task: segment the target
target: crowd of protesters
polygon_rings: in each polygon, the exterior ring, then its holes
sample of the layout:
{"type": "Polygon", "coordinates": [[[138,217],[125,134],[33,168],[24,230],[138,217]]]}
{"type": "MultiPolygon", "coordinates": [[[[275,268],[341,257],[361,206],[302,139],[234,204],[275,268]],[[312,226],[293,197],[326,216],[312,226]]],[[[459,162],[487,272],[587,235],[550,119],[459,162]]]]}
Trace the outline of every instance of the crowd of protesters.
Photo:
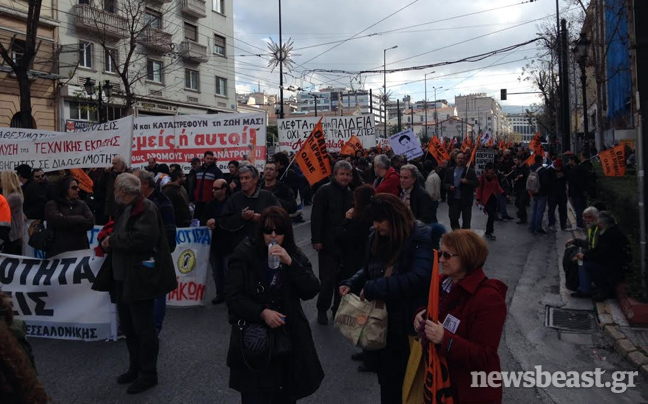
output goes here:
{"type": "MultiPolygon", "coordinates": [[[[21,254],[25,219],[44,220],[56,236],[47,257],[68,251],[89,248],[85,232],[96,224],[105,226],[99,236],[98,254],[108,256],[93,288],[109,292],[117,305],[121,328],[126,338],[130,360],[128,369],[116,381],[129,384],[128,393],[139,393],[157,385],[158,336],[163,326],[166,293],[177,287],[171,257],[177,227],[204,225],[212,232],[210,263],[216,291],[212,304],[227,302],[232,332],[227,362],[231,369],[230,386],[241,393],[243,403],[291,403],[316,391],[324,375],[300,301],[317,297],[317,323],[325,327],[335,315],[344,294],[357,293],[361,299],[385,301],[389,314],[387,348],[354,354],[352,359],[365,361],[359,369],[377,372],[382,403],[399,403],[409,352],[408,335],[416,334],[438,345],[448,361],[455,403],[481,396],[467,382],[468,371],[499,370],[498,346],[506,313],[504,284],[487,278],[482,270],[488,254],[488,243],[471,231],[474,203],[488,216],[484,238],[495,242],[495,221],[512,220],[506,204],[514,202],[518,223],[537,235],[567,228],[567,200],[571,200],[577,215],[576,229],[584,229],[583,216],[598,227],[589,229],[588,240],[569,240],[586,248],[578,256],[584,263],[578,297],[590,297],[592,280],[601,295],[609,296],[620,277],[614,274],[613,252],[623,247],[623,238],[609,213],[597,211],[598,221],[589,219],[588,198],[595,197],[596,177],[587,153],[559,158],[531,154],[526,147],[515,145],[504,149],[493,147],[495,158],[477,175],[470,150],[452,149],[449,160],[441,164],[428,153],[414,161],[373,148],[350,155],[331,154],[332,176],[311,186],[290,155],[281,152],[269,157],[262,173],[249,162],[229,161],[226,174],[219,169],[213,151],[191,160],[188,174],[177,164],[158,164],[153,157],[143,169],[131,170],[123,158],[115,156],[109,168],[84,170],[92,185],[82,187],[83,179],[66,170],[45,174],[41,168],[25,166],[0,173],[0,235],[5,253],[21,254]],[[444,276],[440,286],[443,314],[466,313],[467,322],[453,332],[427,320],[418,309],[426,305],[434,250],[440,246],[444,276]],[[244,329],[258,322],[281,334],[272,342],[285,353],[252,363],[241,351],[244,329]],[[310,261],[295,243],[292,224],[302,222],[301,209],[311,203],[311,245],[318,254],[319,278],[314,275],[310,261]],[[462,346],[469,346],[486,359],[466,369],[462,346]],[[437,222],[439,204],[447,203],[451,234],[437,222]],[[133,275],[149,265],[160,269],[155,276],[133,275]],[[277,258],[278,266],[271,265],[267,255],[277,258]],[[489,317],[483,327],[476,322],[489,317]],[[480,304],[490,298],[494,305],[480,304]],[[543,225],[547,209],[548,227],[543,225]]],[[[500,390],[488,392],[488,402],[501,402],[500,390]]]]}

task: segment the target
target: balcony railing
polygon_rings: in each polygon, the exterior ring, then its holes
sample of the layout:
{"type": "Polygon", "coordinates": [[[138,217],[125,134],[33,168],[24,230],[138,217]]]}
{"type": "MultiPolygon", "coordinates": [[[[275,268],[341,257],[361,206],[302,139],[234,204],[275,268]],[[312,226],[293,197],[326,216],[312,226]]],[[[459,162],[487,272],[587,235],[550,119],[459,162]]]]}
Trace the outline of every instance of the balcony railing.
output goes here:
{"type": "Polygon", "coordinates": [[[172,41],[172,34],[163,31],[155,28],[147,28],[141,34],[139,42],[144,46],[152,50],[157,51],[162,53],[171,51],[172,41]]]}
{"type": "Polygon", "coordinates": [[[79,4],[74,6],[75,20],[75,26],[81,29],[85,29],[101,35],[118,39],[124,38],[128,35],[127,28],[127,19],[117,14],[100,9],[87,4],[79,4]]]}
{"type": "Polygon", "coordinates": [[[173,0],[147,0],[148,3],[159,5],[171,2],[173,0]]]}
{"type": "Polygon", "coordinates": [[[181,57],[186,60],[194,62],[206,62],[209,60],[207,54],[207,47],[190,40],[186,40],[180,43],[180,48],[179,52],[181,57]]]}
{"type": "Polygon", "coordinates": [[[206,9],[206,2],[203,0],[182,0],[182,6],[181,11],[185,14],[197,18],[204,18],[207,16],[206,9]]]}

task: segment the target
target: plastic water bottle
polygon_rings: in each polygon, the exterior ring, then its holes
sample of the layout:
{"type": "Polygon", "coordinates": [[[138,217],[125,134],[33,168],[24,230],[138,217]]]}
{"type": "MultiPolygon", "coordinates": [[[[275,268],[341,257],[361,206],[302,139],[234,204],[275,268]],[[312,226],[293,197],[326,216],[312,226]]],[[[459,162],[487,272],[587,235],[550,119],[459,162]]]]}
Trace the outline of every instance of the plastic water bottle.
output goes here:
{"type": "MultiPolygon", "coordinates": [[[[582,266],[583,265],[583,261],[582,259],[578,259],[577,262],[578,266],[582,266]]],[[[582,253],[582,249],[583,248],[579,247],[578,254],[582,253]]]]}
{"type": "Polygon", "coordinates": [[[272,240],[268,245],[268,264],[269,268],[273,269],[277,269],[278,268],[280,264],[280,260],[279,256],[273,255],[270,252],[271,247],[278,244],[275,240],[272,240]]]}

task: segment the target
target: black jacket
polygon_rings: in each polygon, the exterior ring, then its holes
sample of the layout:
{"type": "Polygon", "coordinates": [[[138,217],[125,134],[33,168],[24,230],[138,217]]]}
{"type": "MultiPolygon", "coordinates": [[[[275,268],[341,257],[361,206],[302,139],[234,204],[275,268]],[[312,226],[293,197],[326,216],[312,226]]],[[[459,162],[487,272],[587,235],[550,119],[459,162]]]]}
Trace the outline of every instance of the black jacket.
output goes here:
{"type": "Polygon", "coordinates": [[[311,395],[319,388],[324,375],[313,340],[308,320],[302,308],[300,300],[310,300],[319,293],[320,284],[309,261],[300,250],[291,255],[292,263],[290,267],[281,266],[281,276],[283,280],[278,302],[272,299],[268,282],[262,268],[265,268],[265,255],[259,258],[253,241],[248,238],[237,247],[229,259],[227,272],[228,280],[225,286],[230,323],[234,326],[240,319],[249,322],[263,322],[259,316],[265,308],[280,303],[281,311],[286,317],[285,327],[291,342],[292,351],[287,358],[287,363],[280,361],[270,361],[268,367],[258,372],[250,371],[243,361],[234,333],[230,339],[230,345],[227,357],[227,364],[230,368],[230,387],[241,392],[267,392],[274,391],[280,386],[286,388],[292,401],[311,395]],[[289,381],[284,384],[284,366],[288,366],[289,381]]]}
{"type": "Polygon", "coordinates": [[[170,201],[173,206],[175,215],[175,223],[177,227],[188,227],[191,225],[192,215],[189,206],[188,196],[186,193],[185,189],[178,185],[169,182],[164,188],[163,193],[170,201]]]}
{"type": "Polygon", "coordinates": [[[618,281],[623,280],[627,266],[632,258],[629,242],[627,238],[620,229],[618,225],[613,225],[601,233],[595,247],[584,252],[584,261],[591,261],[603,266],[606,270],[609,277],[618,281]]]}
{"type": "Polygon", "coordinates": [[[158,209],[163,223],[167,241],[171,252],[175,251],[176,245],[176,229],[177,231],[174,207],[171,202],[161,191],[156,188],[148,198],[148,199],[152,201],[158,209]]]}
{"type": "Polygon", "coordinates": [[[322,251],[329,254],[340,255],[340,250],[336,242],[335,238],[338,227],[342,224],[345,218],[346,211],[352,207],[353,203],[353,195],[348,187],[343,187],[333,180],[331,182],[322,186],[315,194],[311,216],[311,235],[313,244],[322,243],[324,247],[322,251]]]}
{"type": "Polygon", "coordinates": [[[566,170],[566,174],[568,185],[568,195],[571,197],[584,197],[587,190],[587,187],[589,175],[585,167],[579,164],[580,165],[572,166],[570,164],[566,170]]]}
{"type": "Polygon", "coordinates": [[[288,214],[294,214],[297,210],[297,205],[295,195],[291,189],[285,184],[281,182],[277,181],[275,185],[270,189],[266,189],[265,181],[261,183],[261,188],[273,193],[276,197],[281,205],[288,214]]]}
{"type": "Polygon", "coordinates": [[[206,226],[207,222],[211,219],[215,219],[216,223],[216,228],[212,230],[211,251],[224,254],[228,254],[232,252],[234,246],[232,245],[231,234],[221,227],[222,215],[227,199],[221,202],[215,199],[206,205],[200,220],[202,226],[206,226]]]}
{"type": "Polygon", "coordinates": [[[337,242],[342,254],[342,270],[340,279],[345,279],[351,276],[361,269],[364,261],[364,252],[366,247],[366,243],[372,227],[372,222],[369,216],[368,220],[362,221],[359,219],[349,219],[345,218],[342,224],[338,227],[336,237],[337,242]]]}
{"type": "Polygon", "coordinates": [[[410,208],[415,218],[426,224],[432,223],[434,216],[432,205],[433,204],[432,199],[425,189],[417,183],[415,183],[410,195],[410,208]]]}
{"type": "Polygon", "coordinates": [[[48,201],[48,183],[40,183],[34,180],[29,180],[22,188],[24,196],[23,210],[28,219],[44,220],[45,214],[45,206],[48,201]]]}
{"type": "MultiPolygon", "coordinates": [[[[473,202],[473,195],[475,190],[479,184],[476,174],[473,168],[466,167],[462,177],[468,180],[467,184],[460,183],[459,187],[461,198],[461,206],[471,206],[473,202]]],[[[443,182],[443,186],[447,191],[447,197],[448,203],[455,203],[454,192],[450,191],[450,187],[454,185],[454,173],[458,168],[453,166],[452,170],[448,168],[443,182]]]]}
{"type": "Polygon", "coordinates": [[[526,184],[529,173],[529,168],[525,163],[520,166],[515,166],[514,171],[509,177],[513,182],[514,191],[518,194],[521,193],[529,193],[526,189],[526,184]]]}
{"type": "Polygon", "coordinates": [[[554,200],[560,202],[565,202],[567,199],[567,194],[566,177],[563,171],[558,171],[552,167],[548,167],[547,170],[547,174],[548,180],[551,185],[551,190],[549,194],[549,199],[554,200]]]}
{"type": "Polygon", "coordinates": [[[67,251],[81,250],[90,248],[87,235],[87,231],[93,228],[95,221],[94,216],[87,205],[79,199],[73,200],[53,200],[46,203],[44,210],[44,214],[48,229],[52,230],[54,234],[53,242],[51,247],[47,252],[47,257],[51,257],[67,251]]]}
{"type": "Polygon", "coordinates": [[[254,195],[249,196],[242,191],[233,194],[227,201],[221,215],[221,228],[231,233],[232,247],[235,247],[246,237],[256,238],[257,223],[252,221],[244,221],[241,216],[242,210],[247,207],[256,213],[261,213],[264,209],[274,206],[281,206],[276,197],[270,192],[258,188],[254,195]]]}

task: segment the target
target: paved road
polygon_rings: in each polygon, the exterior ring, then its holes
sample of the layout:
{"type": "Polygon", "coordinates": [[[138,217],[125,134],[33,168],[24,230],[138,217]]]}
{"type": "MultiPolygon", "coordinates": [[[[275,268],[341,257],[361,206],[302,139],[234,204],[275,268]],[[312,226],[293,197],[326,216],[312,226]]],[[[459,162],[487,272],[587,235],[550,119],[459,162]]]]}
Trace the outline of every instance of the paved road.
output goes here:
{"type": "MultiPolygon", "coordinates": [[[[115,384],[115,377],[127,368],[127,357],[124,341],[88,343],[39,339],[32,340],[42,381],[55,403],[239,403],[239,395],[228,388],[228,369],[225,364],[230,329],[226,320],[226,307],[208,305],[204,307],[185,309],[169,309],[161,339],[161,351],[159,361],[160,385],[154,389],[136,397],[126,395],[125,387],[115,384]]],[[[509,314],[499,351],[503,370],[515,371],[530,370],[536,365],[546,366],[550,370],[593,370],[597,367],[629,370],[615,353],[606,351],[600,333],[585,335],[561,333],[544,327],[544,306],[548,304],[563,305],[564,296],[559,292],[558,261],[559,246],[568,235],[561,233],[544,236],[531,236],[524,227],[511,222],[496,222],[497,241],[489,242],[490,254],[485,270],[489,277],[500,279],[508,285],[507,303],[509,314]]],[[[308,403],[328,403],[345,402],[360,404],[379,403],[379,389],[375,375],[359,373],[349,357],[354,351],[331,326],[323,327],[316,324],[315,300],[303,303],[306,313],[311,320],[314,338],[326,375],[322,386],[316,394],[299,402],[308,403]]],[[[631,403],[648,402],[646,385],[641,379],[639,386],[622,394],[614,394],[604,389],[566,389],[512,388],[504,390],[504,402],[525,404],[587,402],[631,403]]],[[[306,223],[296,226],[296,238],[300,247],[306,252],[317,272],[316,254],[310,247],[310,225],[306,223]]],[[[474,208],[473,228],[483,234],[486,216],[474,208]]],[[[439,213],[440,221],[448,227],[447,206],[442,203],[439,213]]],[[[215,294],[211,284],[207,292],[209,300],[215,294]]],[[[310,211],[307,207],[306,219],[310,211]]]]}

